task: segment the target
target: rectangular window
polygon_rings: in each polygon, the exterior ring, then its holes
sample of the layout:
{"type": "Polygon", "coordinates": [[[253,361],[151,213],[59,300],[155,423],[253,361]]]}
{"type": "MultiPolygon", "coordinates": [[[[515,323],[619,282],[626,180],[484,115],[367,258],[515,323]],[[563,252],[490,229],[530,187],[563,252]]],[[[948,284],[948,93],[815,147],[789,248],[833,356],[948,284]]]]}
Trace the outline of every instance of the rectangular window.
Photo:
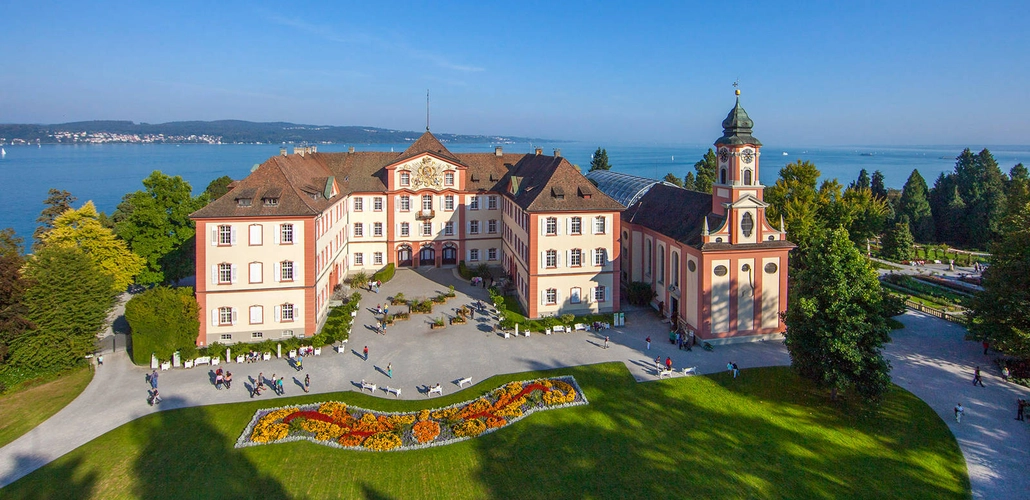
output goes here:
{"type": "Polygon", "coordinates": [[[221,334],[220,336],[220,340],[232,340],[232,334],[221,334]]]}
{"type": "Polygon", "coordinates": [[[259,339],[263,338],[263,332],[254,332],[251,334],[252,338],[253,339],[259,339]]]}
{"type": "Polygon", "coordinates": [[[381,197],[374,197],[373,200],[373,207],[374,211],[382,211],[383,209],[383,198],[381,197]]]}
{"type": "Polygon", "coordinates": [[[581,302],[581,288],[576,287],[571,289],[570,298],[570,303],[577,304],[581,302]]]}
{"type": "Polygon", "coordinates": [[[363,223],[355,223],[353,229],[353,233],[354,237],[363,237],[363,223]]]}
{"type": "Polygon", "coordinates": [[[479,232],[479,221],[477,220],[472,220],[469,224],[469,233],[472,234],[478,234],[479,232]]]}
{"type": "Polygon", "coordinates": [[[557,267],[557,250],[548,250],[545,254],[545,266],[549,268],[553,268],[557,267]]]}
{"type": "Polygon", "coordinates": [[[444,200],[444,209],[449,211],[453,211],[454,209],[454,196],[452,195],[445,195],[444,200]]]}
{"type": "Polygon", "coordinates": [[[595,250],[594,257],[594,266],[603,267],[606,263],[606,249],[600,248],[595,250]]]}
{"type": "Polygon", "coordinates": [[[250,324],[259,324],[263,323],[263,310],[262,306],[252,306],[249,308],[250,316],[250,324]]]}
{"type": "Polygon", "coordinates": [[[572,217],[570,224],[570,233],[575,235],[581,234],[582,230],[582,221],[581,217],[572,217]]]}
{"type": "Polygon", "coordinates": [[[293,337],[294,335],[294,331],[292,330],[285,330],[281,332],[281,337],[293,337]]]}
{"type": "Polygon", "coordinates": [[[230,284],[232,281],[232,265],[228,263],[222,263],[218,265],[218,280],[219,284],[230,284]]]}
{"type": "Polygon", "coordinates": [[[470,261],[478,261],[479,259],[479,250],[477,249],[472,249],[468,252],[470,252],[470,261]]]}
{"type": "Polygon", "coordinates": [[[606,288],[603,286],[597,286],[594,291],[594,300],[598,302],[605,302],[606,288]]]}
{"type": "Polygon", "coordinates": [[[410,211],[410,196],[406,195],[402,195],[400,198],[400,210],[404,212],[410,211]]]}
{"type": "Polygon", "coordinates": [[[292,244],[294,240],[294,224],[282,224],[280,228],[280,244],[292,244]]]}
{"type": "Polygon", "coordinates": [[[489,220],[488,223],[488,233],[492,234],[496,234],[498,231],[498,227],[497,220],[489,220]]]}
{"type": "Polygon", "coordinates": [[[283,304],[281,307],[281,321],[285,322],[294,320],[294,304],[283,304]]]}
{"type": "Polygon", "coordinates": [[[221,307],[218,309],[219,313],[219,325],[225,326],[226,325],[230,325],[233,323],[232,318],[232,307],[221,307]]]}
{"type": "Polygon", "coordinates": [[[362,266],[364,265],[363,260],[363,253],[355,253],[354,256],[354,265],[357,266],[362,266]]]}
{"type": "Polygon", "coordinates": [[[453,186],[455,182],[455,176],[453,172],[446,172],[444,175],[444,184],[447,186],[453,186]]]}
{"type": "Polygon", "coordinates": [[[262,226],[255,224],[249,226],[249,244],[253,246],[262,245],[262,226]]]}
{"type": "Polygon", "coordinates": [[[433,195],[422,195],[422,210],[429,213],[433,208],[433,195]]]}
{"type": "Polygon", "coordinates": [[[570,251],[569,266],[576,267],[580,267],[582,264],[582,250],[578,249],[574,249],[570,251]]]}
{"type": "Polygon", "coordinates": [[[280,281],[292,281],[294,278],[294,266],[292,261],[282,261],[281,264],[281,276],[280,281]]]}
{"type": "Polygon", "coordinates": [[[546,300],[546,304],[553,305],[557,303],[557,290],[552,288],[546,290],[545,294],[546,300]]]}
{"type": "Polygon", "coordinates": [[[355,212],[359,212],[363,211],[363,198],[361,197],[357,197],[353,199],[353,209],[355,212]]]}
{"type": "Polygon", "coordinates": [[[447,236],[453,236],[454,234],[454,222],[452,221],[448,221],[445,223],[444,234],[447,236]]]}
{"type": "Polygon", "coordinates": [[[497,260],[497,249],[495,248],[491,248],[489,249],[488,250],[488,260],[492,261],[497,260]]]}
{"type": "Polygon", "coordinates": [[[403,186],[409,186],[410,184],[410,173],[406,172],[401,172],[400,175],[400,185],[403,186]]]}
{"type": "Polygon", "coordinates": [[[376,265],[383,265],[383,253],[381,252],[374,252],[373,257],[373,264],[376,265]]]}
{"type": "Polygon", "coordinates": [[[375,222],[374,224],[373,222],[373,235],[376,237],[382,237],[383,235],[383,223],[379,222],[375,222]]]}
{"type": "Polygon", "coordinates": [[[479,210],[479,196],[475,195],[474,195],[470,197],[469,205],[468,206],[469,210],[479,210]]]}
{"type": "Polygon", "coordinates": [[[545,235],[557,235],[557,218],[553,217],[549,217],[545,219],[545,235]]]}
{"type": "Polygon", "coordinates": [[[597,216],[594,221],[594,234],[605,234],[606,230],[606,222],[605,217],[601,216],[597,216]]]}
{"type": "Polygon", "coordinates": [[[218,228],[218,245],[222,246],[231,245],[232,243],[232,230],[231,226],[227,225],[219,225],[218,228]]]}
{"type": "Polygon", "coordinates": [[[428,221],[424,221],[422,227],[422,235],[425,236],[432,236],[432,222],[428,221]]]}
{"type": "Polygon", "coordinates": [[[410,224],[406,222],[404,222],[400,224],[400,236],[403,237],[409,237],[410,235],[410,224]]]}
{"type": "Polygon", "coordinates": [[[497,196],[492,195],[488,197],[488,209],[491,210],[496,210],[498,207],[497,200],[497,196]]]}
{"type": "Polygon", "coordinates": [[[253,262],[249,264],[249,283],[261,283],[263,280],[262,272],[263,274],[263,266],[261,262],[253,262]]]}

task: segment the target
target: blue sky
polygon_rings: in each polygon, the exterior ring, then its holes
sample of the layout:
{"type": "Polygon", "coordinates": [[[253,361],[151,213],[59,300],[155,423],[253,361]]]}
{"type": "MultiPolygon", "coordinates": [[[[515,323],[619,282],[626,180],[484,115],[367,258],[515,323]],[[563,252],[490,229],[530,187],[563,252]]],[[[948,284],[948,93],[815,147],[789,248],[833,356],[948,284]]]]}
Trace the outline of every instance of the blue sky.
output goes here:
{"type": "Polygon", "coordinates": [[[426,88],[432,90],[432,129],[439,132],[514,135],[612,143],[711,143],[733,101],[731,82],[739,78],[745,107],[756,122],[755,134],[765,142],[788,145],[941,145],[1026,144],[1030,120],[1030,42],[1022,3],[1016,2],[753,2],[682,2],[631,4],[627,2],[308,2],[291,6],[281,2],[60,2],[0,0],[0,122],[51,123],[92,119],[119,119],[154,123],[179,120],[242,119],[419,130],[424,126],[426,88]]]}

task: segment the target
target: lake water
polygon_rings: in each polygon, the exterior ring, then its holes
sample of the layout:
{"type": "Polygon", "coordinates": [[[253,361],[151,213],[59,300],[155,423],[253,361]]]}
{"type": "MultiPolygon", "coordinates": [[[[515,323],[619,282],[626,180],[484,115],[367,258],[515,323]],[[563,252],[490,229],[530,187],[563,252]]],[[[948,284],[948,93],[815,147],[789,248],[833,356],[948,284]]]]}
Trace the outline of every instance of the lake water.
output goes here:
{"type": "MultiPolygon", "coordinates": [[[[228,145],[103,144],[91,145],[4,146],[8,155],[0,159],[0,183],[4,193],[0,200],[0,228],[11,227],[29,243],[49,188],[67,190],[77,198],[76,207],[92,199],[99,210],[111,213],[124,194],[142,189],[141,181],[156,169],[170,175],[180,175],[192,185],[195,194],[201,192],[211,180],[224,175],[237,179],[245,177],[253,166],[278,153],[279,145],[228,145]]],[[[956,156],[963,150],[958,146],[805,148],[767,145],[762,148],[760,180],[765,185],[773,184],[784,164],[801,159],[813,162],[826,178],[837,178],[844,186],[856,177],[860,169],[883,171],[887,187],[901,187],[913,169],[918,169],[930,187],[939,173],[953,171],[956,156]]],[[[640,176],[660,178],[670,172],[682,178],[711,146],[654,144],[650,145],[604,145],[614,170],[640,176]]],[[[566,142],[553,144],[503,144],[505,152],[529,152],[538,145],[549,155],[556,147],[573,163],[587,168],[598,144],[566,142]]],[[[1016,163],[1030,161],[1030,146],[988,146],[1005,173],[1016,163]]],[[[493,144],[448,144],[452,152],[493,152],[493,144]]],[[[403,151],[408,144],[353,145],[359,151],[403,151]]],[[[318,145],[319,152],[347,151],[348,145],[318,145]]]]}

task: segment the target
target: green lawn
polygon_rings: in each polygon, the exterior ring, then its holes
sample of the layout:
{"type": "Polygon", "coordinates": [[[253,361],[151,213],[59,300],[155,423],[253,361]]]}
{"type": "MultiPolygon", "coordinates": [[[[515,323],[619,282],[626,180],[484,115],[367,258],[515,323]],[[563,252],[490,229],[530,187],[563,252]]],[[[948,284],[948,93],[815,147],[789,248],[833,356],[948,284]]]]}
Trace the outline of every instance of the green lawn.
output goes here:
{"type": "Polygon", "coordinates": [[[67,373],[52,381],[0,397],[0,447],[12,442],[62,409],[79,395],[93,378],[93,367],[84,367],[67,373]]]}
{"type": "Polygon", "coordinates": [[[636,384],[623,363],[493,377],[470,389],[430,401],[397,401],[349,392],[334,396],[353,405],[382,410],[411,410],[463,401],[508,381],[563,374],[573,374],[590,400],[590,405],[540,412],[497,432],[457,444],[416,451],[377,453],[340,450],[304,441],[236,449],[231,446],[258,407],[328,400],[326,394],[170,411],[142,418],[108,433],[2,490],[8,498],[197,498],[601,498],[970,498],[970,488],[965,463],[955,440],[942,420],[924,402],[898,387],[892,391],[879,415],[869,416],[828,403],[825,395],[783,367],[745,370],[737,381],[724,374],[636,384]]]}

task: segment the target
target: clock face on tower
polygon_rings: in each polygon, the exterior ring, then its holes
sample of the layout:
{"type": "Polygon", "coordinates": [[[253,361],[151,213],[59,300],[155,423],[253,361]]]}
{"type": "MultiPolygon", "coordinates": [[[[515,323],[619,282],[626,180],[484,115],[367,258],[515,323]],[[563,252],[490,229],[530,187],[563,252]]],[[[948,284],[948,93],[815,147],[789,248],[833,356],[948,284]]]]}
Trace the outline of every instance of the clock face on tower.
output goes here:
{"type": "Polygon", "coordinates": [[[754,151],[750,148],[746,148],[741,152],[741,156],[744,163],[749,164],[753,161],[755,156],[754,151]]]}
{"type": "Polygon", "coordinates": [[[727,161],[728,157],[728,151],[726,148],[722,148],[719,152],[719,157],[720,161],[724,163],[727,161]]]}

